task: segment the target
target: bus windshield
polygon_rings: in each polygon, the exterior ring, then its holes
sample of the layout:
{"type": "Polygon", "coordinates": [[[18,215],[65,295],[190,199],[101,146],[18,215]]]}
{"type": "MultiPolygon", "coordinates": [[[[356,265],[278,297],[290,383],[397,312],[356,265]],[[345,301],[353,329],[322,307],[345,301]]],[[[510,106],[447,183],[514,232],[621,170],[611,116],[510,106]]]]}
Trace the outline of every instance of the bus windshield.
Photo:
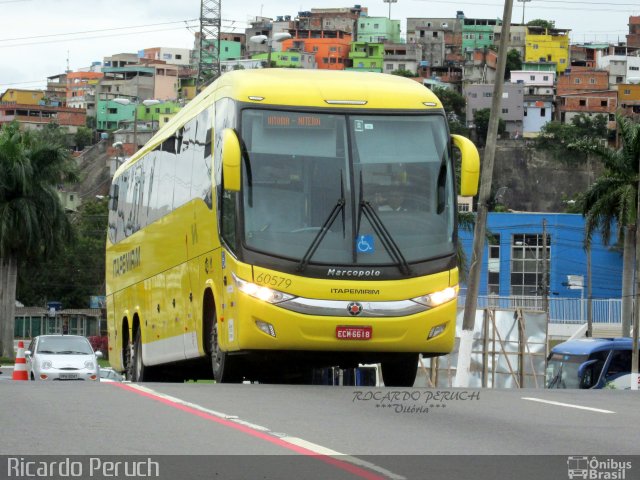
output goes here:
{"type": "Polygon", "coordinates": [[[241,133],[247,156],[243,179],[244,246],[270,255],[297,260],[309,256],[309,264],[397,265],[400,261],[415,262],[453,254],[454,211],[453,174],[448,152],[448,135],[444,118],[441,114],[418,115],[328,114],[249,109],[242,111],[241,133]],[[318,248],[309,250],[315,241],[318,248]],[[391,241],[397,248],[389,247],[391,241]]]}
{"type": "Polygon", "coordinates": [[[589,358],[585,355],[568,355],[553,353],[547,362],[546,375],[546,388],[562,388],[575,389],[580,388],[580,379],[578,374],[579,366],[589,358]]]}

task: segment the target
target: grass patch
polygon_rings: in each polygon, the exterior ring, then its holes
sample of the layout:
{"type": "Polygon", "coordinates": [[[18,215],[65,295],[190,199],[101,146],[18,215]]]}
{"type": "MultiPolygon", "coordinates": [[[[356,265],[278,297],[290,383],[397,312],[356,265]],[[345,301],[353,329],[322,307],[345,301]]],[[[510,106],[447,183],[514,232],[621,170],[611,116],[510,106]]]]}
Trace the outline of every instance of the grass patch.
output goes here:
{"type": "Polygon", "coordinates": [[[110,367],[110,364],[108,359],[101,358],[97,360],[99,361],[98,362],[100,367],[110,367]]]}
{"type": "Polygon", "coordinates": [[[0,357],[0,365],[5,366],[10,366],[14,365],[15,361],[15,360],[7,358],[8,357],[0,357]]]}

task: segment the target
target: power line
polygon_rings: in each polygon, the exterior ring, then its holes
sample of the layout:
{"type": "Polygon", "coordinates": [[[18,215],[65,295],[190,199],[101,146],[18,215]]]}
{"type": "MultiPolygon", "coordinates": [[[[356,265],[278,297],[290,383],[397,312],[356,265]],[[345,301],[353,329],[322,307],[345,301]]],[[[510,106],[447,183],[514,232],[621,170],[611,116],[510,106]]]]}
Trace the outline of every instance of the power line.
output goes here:
{"type": "Polygon", "coordinates": [[[160,32],[175,30],[179,30],[187,27],[176,27],[172,28],[162,29],[139,31],[135,32],[123,33],[117,33],[109,35],[103,35],[84,37],[77,37],[64,39],[52,40],[45,40],[41,41],[17,44],[5,45],[0,45],[0,48],[6,48],[27,46],[38,45],[46,43],[57,43],[74,41],[81,40],[88,40],[118,36],[126,36],[160,32]]]}
{"type": "Polygon", "coordinates": [[[168,22],[149,24],[117,27],[102,29],[80,31],[50,34],[41,35],[24,37],[8,38],[0,38],[0,42],[10,41],[27,40],[61,36],[78,35],[88,33],[92,33],[112,31],[123,30],[135,28],[141,28],[180,23],[195,22],[199,19],[189,19],[187,20],[183,20],[168,22]]]}
{"type": "MultiPolygon", "coordinates": [[[[558,10],[566,10],[589,11],[595,11],[618,12],[622,13],[627,12],[634,10],[633,8],[630,8],[622,10],[613,10],[610,8],[595,9],[587,8],[578,8],[580,7],[572,8],[557,7],[545,6],[530,6],[530,9],[558,10]]],[[[500,7],[504,6],[500,4],[480,3],[464,3],[462,6],[459,2],[439,0],[439,3],[444,4],[454,4],[458,6],[468,7],[472,7],[476,6],[481,7],[487,6],[500,7]]],[[[413,0],[416,1],[432,1],[430,0],[413,0]]],[[[637,5],[629,5],[637,9],[637,5]]],[[[605,6],[606,5],[611,5],[602,3],[601,5],[605,6]]],[[[570,3],[568,2],[561,2],[564,3],[570,3]]]]}

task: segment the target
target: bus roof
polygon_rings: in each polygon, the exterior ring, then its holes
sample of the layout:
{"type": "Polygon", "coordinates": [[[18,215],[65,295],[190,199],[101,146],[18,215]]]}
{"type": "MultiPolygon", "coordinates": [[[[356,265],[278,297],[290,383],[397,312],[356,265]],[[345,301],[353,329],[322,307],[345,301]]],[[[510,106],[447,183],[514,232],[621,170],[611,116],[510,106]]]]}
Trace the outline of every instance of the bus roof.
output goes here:
{"type": "Polygon", "coordinates": [[[627,337],[623,337],[621,338],[587,338],[572,340],[559,344],[552,348],[551,352],[557,354],[580,355],[587,355],[601,350],[620,349],[632,349],[632,339],[627,337]]]}
{"type": "Polygon", "coordinates": [[[230,97],[250,103],[292,106],[335,107],[353,107],[385,109],[413,109],[418,110],[426,108],[424,102],[433,104],[429,108],[442,108],[441,103],[431,91],[420,83],[403,77],[387,74],[363,72],[297,69],[273,69],[238,70],[221,76],[209,89],[224,89],[230,97]],[[261,101],[251,100],[250,97],[263,97],[261,101]],[[367,102],[360,105],[354,102],[367,102]],[[350,102],[344,104],[334,102],[350,102]]]}
{"type": "Polygon", "coordinates": [[[220,77],[176,114],[168,124],[158,131],[150,141],[118,169],[116,176],[133,164],[146,153],[168,138],[171,134],[193,117],[219,99],[226,97],[251,104],[291,107],[332,108],[399,110],[430,110],[443,108],[439,99],[427,88],[420,83],[400,76],[379,73],[365,72],[272,68],[268,69],[239,70],[226,73],[220,77]]]}

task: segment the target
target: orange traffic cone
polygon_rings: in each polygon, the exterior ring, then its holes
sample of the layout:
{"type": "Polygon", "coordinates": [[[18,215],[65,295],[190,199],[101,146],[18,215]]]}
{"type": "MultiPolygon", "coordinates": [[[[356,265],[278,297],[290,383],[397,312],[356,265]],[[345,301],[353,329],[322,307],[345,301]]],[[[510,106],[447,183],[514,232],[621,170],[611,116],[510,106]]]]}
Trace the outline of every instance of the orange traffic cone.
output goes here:
{"type": "Polygon", "coordinates": [[[27,381],[28,379],[28,374],[26,364],[24,345],[24,341],[19,341],[18,346],[18,350],[15,362],[12,379],[14,380],[27,381]]]}

